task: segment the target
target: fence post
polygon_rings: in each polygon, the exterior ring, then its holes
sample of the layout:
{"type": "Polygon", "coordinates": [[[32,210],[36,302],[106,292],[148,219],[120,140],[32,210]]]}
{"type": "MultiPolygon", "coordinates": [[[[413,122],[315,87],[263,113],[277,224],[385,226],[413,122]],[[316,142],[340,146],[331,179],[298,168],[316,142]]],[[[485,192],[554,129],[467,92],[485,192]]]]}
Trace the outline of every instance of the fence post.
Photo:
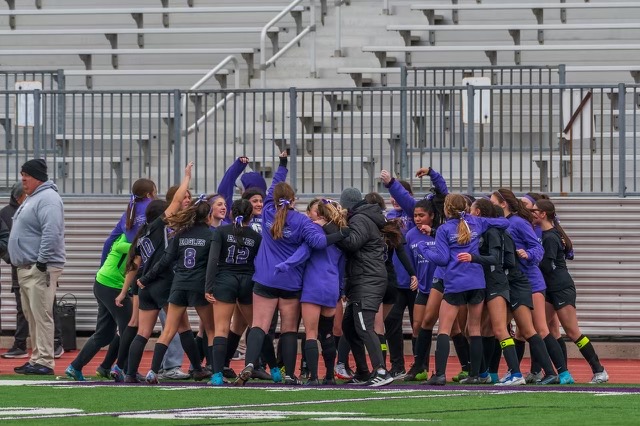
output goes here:
{"type": "Polygon", "coordinates": [[[566,83],[566,65],[564,64],[559,64],[558,66],[559,84],[561,85],[565,85],[566,83]]]}
{"type": "Polygon", "coordinates": [[[290,104],[289,108],[290,112],[290,135],[289,139],[290,143],[289,165],[290,171],[290,178],[291,186],[297,191],[297,122],[298,119],[297,114],[297,95],[295,87],[289,87],[289,96],[290,104]]]}
{"type": "MultiPolygon", "coordinates": [[[[41,139],[40,130],[41,130],[40,121],[41,91],[36,89],[33,93],[34,101],[34,113],[33,111],[34,117],[33,137],[34,149],[34,158],[41,158],[40,147],[41,143],[41,139]]],[[[25,118],[25,125],[28,125],[28,115],[26,115],[25,118]]],[[[28,94],[24,97],[28,98],[28,94]]],[[[28,106],[27,108],[27,114],[28,114],[28,106]]]]}
{"type": "Polygon", "coordinates": [[[66,89],[66,79],[63,69],[59,69],[56,74],[57,86],[57,103],[56,126],[56,130],[57,134],[65,135],[66,99],[64,92],[66,89]]]}
{"type": "Polygon", "coordinates": [[[177,89],[173,91],[174,100],[174,137],[173,135],[174,143],[173,149],[174,159],[173,182],[180,182],[181,180],[182,165],[181,154],[181,130],[182,120],[175,118],[180,118],[182,113],[181,108],[181,95],[180,90],[177,89]]]}
{"type": "Polygon", "coordinates": [[[469,85],[467,88],[467,104],[468,108],[467,115],[467,139],[468,163],[467,180],[468,178],[467,191],[468,194],[473,194],[475,189],[474,180],[474,152],[475,148],[474,144],[475,132],[475,127],[474,118],[475,114],[474,107],[474,98],[475,90],[473,85],[469,85]]]}
{"type": "Polygon", "coordinates": [[[619,114],[618,112],[619,128],[619,159],[618,163],[619,171],[619,190],[618,188],[619,197],[626,197],[626,108],[625,104],[626,92],[626,87],[624,83],[620,83],[618,86],[618,106],[619,114]]]}
{"type": "Polygon", "coordinates": [[[407,145],[407,116],[408,112],[407,101],[407,72],[406,67],[404,64],[401,68],[401,88],[400,109],[401,107],[400,116],[400,153],[401,175],[403,179],[410,179],[409,175],[407,145]]]}

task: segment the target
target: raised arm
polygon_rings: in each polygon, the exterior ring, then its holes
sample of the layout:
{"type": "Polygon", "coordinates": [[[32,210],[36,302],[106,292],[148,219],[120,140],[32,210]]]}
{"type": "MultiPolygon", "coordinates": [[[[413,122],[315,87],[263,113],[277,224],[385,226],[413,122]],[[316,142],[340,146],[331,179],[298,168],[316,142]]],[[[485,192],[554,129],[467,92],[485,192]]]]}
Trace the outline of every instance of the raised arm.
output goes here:
{"type": "Polygon", "coordinates": [[[390,194],[400,206],[405,213],[412,214],[416,203],[414,198],[396,179],[391,177],[389,173],[385,169],[381,173],[381,178],[386,188],[388,188],[390,194]]]}
{"type": "Polygon", "coordinates": [[[232,202],[235,184],[236,180],[242,173],[248,164],[249,158],[245,156],[239,156],[234,162],[226,171],[218,186],[217,193],[223,195],[227,206],[231,206],[232,202]]]}
{"type": "Polygon", "coordinates": [[[179,210],[186,194],[190,183],[192,173],[192,169],[194,164],[193,162],[189,162],[185,169],[185,174],[181,183],[181,184],[176,191],[172,200],[172,201],[165,211],[165,217],[169,217],[175,213],[179,210]]]}
{"type": "Polygon", "coordinates": [[[287,166],[288,162],[288,155],[286,151],[284,151],[279,154],[280,163],[277,171],[273,178],[272,183],[267,192],[264,202],[266,205],[267,201],[273,202],[273,191],[276,185],[281,182],[285,182],[288,172],[287,166]]]}

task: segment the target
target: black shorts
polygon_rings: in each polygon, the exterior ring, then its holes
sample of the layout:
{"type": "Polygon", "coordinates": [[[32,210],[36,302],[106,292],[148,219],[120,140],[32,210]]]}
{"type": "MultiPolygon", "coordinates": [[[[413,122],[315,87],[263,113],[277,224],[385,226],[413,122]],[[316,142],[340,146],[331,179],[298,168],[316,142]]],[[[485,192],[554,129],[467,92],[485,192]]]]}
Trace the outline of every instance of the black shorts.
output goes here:
{"type": "Polygon", "coordinates": [[[134,283],[129,289],[129,292],[131,296],[139,295],[140,289],[137,284],[135,280],[134,283]]]}
{"type": "Polygon", "coordinates": [[[216,274],[215,283],[213,287],[213,295],[215,299],[225,303],[230,303],[235,304],[236,302],[242,305],[248,305],[252,304],[253,287],[254,283],[252,279],[252,275],[227,273],[216,274]]]}
{"type": "Polygon", "coordinates": [[[484,301],[484,295],[485,289],[476,289],[455,293],[444,293],[444,300],[451,305],[456,306],[469,305],[473,305],[481,303],[484,301]]]}
{"type": "Polygon", "coordinates": [[[414,304],[417,305],[425,306],[427,303],[429,295],[428,293],[423,293],[419,291],[417,291],[417,292],[414,304]]]}
{"type": "Polygon", "coordinates": [[[504,282],[497,282],[494,280],[487,280],[487,285],[485,291],[485,301],[487,302],[497,297],[503,297],[508,303],[510,300],[510,295],[509,284],[505,277],[504,282]]]}
{"type": "Polygon", "coordinates": [[[253,288],[253,293],[262,297],[273,299],[281,298],[284,299],[300,299],[302,290],[295,291],[279,289],[278,288],[270,287],[255,282],[253,288]]]}
{"type": "Polygon", "coordinates": [[[525,306],[533,310],[533,302],[530,282],[524,274],[518,272],[518,274],[509,274],[509,306],[512,312],[521,306],[525,306]]]}
{"type": "Polygon", "coordinates": [[[434,278],[432,282],[431,290],[435,290],[441,293],[444,293],[444,282],[443,280],[438,278],[434,278]]]}
{"type": "Polygon", "coordinates": [[[398,296],[398,290],[397,286],[396,286],[391,283],[387,283],[385,294],[384,294],[382,303],[385,304],[389,305],[391,304],[395,304],[396,301],[398,296]]]}
{"type": "Polygon", "coordinates": [[[139,296],[139,309],[147,311],[152,310],[160,310],[167,304],[171,290],[171,283],[154,282],[153,284],[142,289],[140,289],[139,296]]]}
{"type": "Polygon", "coordinates": [[[569,304],[575,308],[576,304],[576,290],[574,285],[569,287],[555,291],[550,291],[547,289],[545,297],[546,302],[551,303],[556,311],[561,309],[569,304]]]}
{"type": "Polygon", "coordinates": [[[177,306],[186,307],[197,307],[209,305],[209,302],[205,298],[204,293],[200,292],[185,290],[171,290],[169,297],[168,302],[177,306]]]}

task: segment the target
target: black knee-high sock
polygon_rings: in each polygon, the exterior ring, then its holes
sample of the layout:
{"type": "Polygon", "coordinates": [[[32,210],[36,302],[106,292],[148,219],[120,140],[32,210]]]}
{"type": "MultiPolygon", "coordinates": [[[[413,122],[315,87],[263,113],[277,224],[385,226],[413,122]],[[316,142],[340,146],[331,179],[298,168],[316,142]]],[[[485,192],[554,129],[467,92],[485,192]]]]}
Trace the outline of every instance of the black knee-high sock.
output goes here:
{"type": "Polygon", "coordinates": [[[206,358],[206,352],[205,354],[206,348],[206,343],[205,345],[203,336],[201,336],[195,335],[196,349],[197,347],[198,354],[200,359],[202,360],[206,358]]]}
{"type": "Polygon", "coordinates": [[[231,359],[233,358],[240,342],[241,336],[237,334],[232,331],[230,331],[227,338],[226,351],[224,365],[225,367],[229,367],[231,359]]]}
{"type": "MultiPolygon", "coordinates": [[[[501,348],[501,344],[495,339],[493,354],[488,366],[489,372],[497,374],[499,370],[499,366],[502,354],[501,348]]],[[[517,359],[517,352],[516,354],[516,361],[517,359]]],[[[514,347],[515,352],[515,346],[514,347]]]]}
{"type": "Polygon", "coordinates": [[[567,370],[566,365],[564,362],[564,357],[560,346],[555,338],[550,334],[549,334],[544,338],[544,342],[550,357],[558,373],[562,373],[567,370]]]}
{"type": "Polygon", "coordinates": [[[489,366],[492,358],[495,347],[495,340],[496,340],[494,336],[486,337],[486,336],[482,338],[483,352],[483,362],[481,366],[480,373],[485,373],[489,370],[489,366]]]}
{"type": "MultiPolygon", "coordinates": [[[[195,340],[193,332],[191,330],[187,330],[187,331],[180,333],[179,336],[182,347],[192,365],[194,371],[200,371],[202,368],[201,364],[202,362],[198,352],[198,348],[195,340]]],[[[206,350],[205,355],[206,357],[206,350]]]]}
{"type": "Polygon", "coordinates": [[[337,362],[342,363],[346,366],[348,366],[348,359],[349,353],[351,349],[349,343],[346,338],[342,337],[338,342],[337,351],[337,362]]]}
{"type": "Polygon", "coordinates": [[[482,337],[480,336],[470,336],[470,376],[475,377],[479,375],[480,368],[482,361],[483,356],[482,337]]]}
{"type": "Polygon", "coordinates": [[[384,365],[385,370],[386,368],[387,355],[388,349],[387,342],[386,338],[384,334],[377,334],[379,340],[382,353],[382,361],[384,365]]]}
{"type": "Polygon", "coordinates": [[[449,335],[443,334],[438,334],[436,341],[436,351],[435,355],[436,371],[436,376],[445,375],[447,362],[450,350],[449,346],[449,342],[450,338],[449,335]]]}
{"type": "Polygon", "coordinates": [[[281,334],[280,340],[282,344],[281,350],[282,352],[282,360],[284,364],[285,371],[287,376],[293,377],[295,372],[296,361],[297,355],[297,339],[298,341],[297,333],[293,332],[288,332],[281,334]]]}
{"type": "MultiPolygon", "coordinates": [[[[508,368],[511,373],[520,373],[520,366],[515,346],[515,343],[513,338],[510,337],[499,342],[501,348],[505,358],[508,368]]],[[[497,367],[495,371],[497,373],[497,367]]]]}
{"type": "Polygon", "coordinates": [[[206,364],[208,367],[212,369],[213,367],[213,345],[209,346],[207,346],[206,359],[207,359],[206,364]]]}
{"type": "Polygon", "coordinates": [[[258,327],[252,327],[249,332],[246,345],[247,349],[245,353],[245,365],[251,364],[255,367],[259,356],[262,350],[264,339],[265,341],[265,334],[263,330],[258,327]]]}
{"type": "Polygon", "coordinates": [[[539,362],[538,361],[534,354],[530,350],[530,359],[531,363],[530,370],[531,373],[535,374],[539,373],[542,369],[539,362]]]}
{"type": "Polygon", "coordinates": [[[412,345],[412,354],[414,357],[415,358],[416,351],[415,347],[417,339],[417,337],[413,337],[413,335],[411,339],[412,345]]]}
{"type": "Polygon", "coordinates": [[[120,336],[116,335],[109,345],[104,359],[100,365],[103,369],[110,370],[114,363],[115,363],[118,356],[120,341],[120,336]]]}
{"type": "Polygon", "coordinates": [[[136,335],[137,335],[138,327],[127,326],[124,331],[120,339],[120,346],[118,351],[118,355],[116,363],[120,368],[125,369],[128,358],[129,350],[131,344],[136,335]]]}
{"type": "Polygon", "coordinates": [[[461,366],[461,369],[468,372],[470,367],[470,353],[469,342],[465,336],[461,333],[460,333],[450,337],[453,341],[455,350],[461,366]]]}
{"type": "Polygon", "coordinates": [[[149,340],[140,335],[136,335],[133,340],[130,346],[129,351],[127,371],[128,376],[135,377],[138,370],[141,359],[146,345],[149,340]]]}
{"type": "Polygon", "coordinates": [[[153,357],[152,358],[151,369],[154,373],[158,373],[161,367],[161,365],[167,350],[167,345],[160,343],[156,343],[154,349],[153,357]]]}
{"type": "Polygon", "coordinates": [[[539,335],[535,334],[527,340],[530,346],[530,350],[535,353],[534,357],[535,356],[540,364],[546,376],[547,375],[556,375],[556,373],[551,362],[545,343],[539,335]]]}
{"type": "Polygon", "coordinates": [[[225,360],[228,350],[227,352],[228,339],[222,336],[214,337],[213,346],[213,374],[217,373],[222,372],[225,365],[225,360]]]}
{"type": "Polygon", "coordinates": [[[343,336],[338,336],[334,335],[333,337],[335,341],[335,345],[336,349],[338,348],[340,341],[342,337],[343,336]]]}
{"type": "Polygon", "coordinates": [[[588,337],[582,334],[579,339],[575,343],[578,347],[582,355],[591,367],[593,374],[598,373],[603,371],[604,367],[600,364],[598,355],[595,350],[588,337]]]}
{"type": "Polygon", "coordinates": [[[305,347],[307,339],[306,338],[306,334],[303,334],[303,336],[301,340],[300,338],[300,343],[301,363],[301,373],[306,367],[307,369],[306,354],[305,347]]]}
{"type": "Polygon", "coordinates": [[[264,338],[261,353],[261,358],[264,360],[265,366],[269,366],[270,368],[274,368],[278,365],[275,352],[273,338],[272,334],[266,334],[264,338]]]}
{"type": "Polygon", "coordinates": [[[284,369],[284,363],[282,357],[282,340],[281,342],[282,335],[281,335],[276,345],[276,357],[278,366],[279,366],[284,369]]]}
{"type": "Polygon", "coordinates": [[[307,339],[305,342],[304,351],[306,355],[307,368],[309,373],[309,380],[318,380],[318,366],[319,356],[318,345],[318,341],[314,339],[307,339]]]}
{"type": "Polygon", "coordinates": [[[519,362],[521,362],[524,356],[525,348],[525,341],[520,340],[518,339],[514,339],[516,352],[518,357],[519,362]]]}
{"type": "Polygon", "coordinates": [[[326,375],[324,376],[328,379],[334,379],[334,366],[337,352],[336,347],[336,341],[333,334],[333,330],[334,316],[328,317],[320,315],[319,324],[318,328],[319,332],[319,339],[322,350],[322,355],[326,370],[326,375]]]}
{"type": "Polygon", "coordinates": [[[565,365],[567,368],[568,370],[568,361],[567,348],[565,340],[561,337],[557,339],[557,340],[563,353],[564,361],[565,361],[565,365]]]}
{"type": "Polygon", "coordinates": [[[415,363],[420,369],[429,370],[429,358],[432,341],[432,329],[423,329],[421,328],[419,332],[418,336],[416,340],[415,351],[415,363]]]}

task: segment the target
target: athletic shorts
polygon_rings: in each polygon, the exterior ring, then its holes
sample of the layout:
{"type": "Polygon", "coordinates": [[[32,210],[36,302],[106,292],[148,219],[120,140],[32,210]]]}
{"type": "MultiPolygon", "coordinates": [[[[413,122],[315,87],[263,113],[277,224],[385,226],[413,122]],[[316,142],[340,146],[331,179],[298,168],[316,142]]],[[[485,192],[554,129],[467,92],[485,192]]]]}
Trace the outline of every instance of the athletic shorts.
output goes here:
{"type": "Polygon", "coordinates": [[[416,298],[414,304],[417,305],[425,306],[427,303],[429,295],[429,293],[423,293],[419,291],[417,291],[416,298]]]}
{"type": "Polygon", "coordinates": [[[438,278],[434,278],[433,280],[431,289],[434,290],[435,290],[441,293],[444,293],[444,284],[443,280],[438,278]]]}
{"type": "Polygon", "coordinates": [[[561,309],[569,304],[575,308],[576,304],[576,290],[574,285],[569,287],[555,291],[550,291],[547,289],[545,297],[546,302],[551,303],[556,311],[561,309]]]}
{"type": "Polygon", "coordinates": [[[478,304],[483,302],[485,294],[484,295],[485,289],[476,289],[455,293],[445,293],[443,299],[452,306],[473,305],[478,304]]]}
{"type": "Polygon", "coordinates": [[[169,296],[168,302],[177,306],[186,307],[197,307],[209,305],[209,302],[205,298],[204,293],[194,291],[184,290],[172,290],[169,296]]]}
{"type": "Polygon", "coordinates": [[[217,274],[213,288],[213,295],[215,299],[225,303],[230,303],[235,304],[236,302],[242,305],[248,305],[252,304],[253,287],[254,283],[252,279],[252,275],[227,273],[226,272],[217,274]]]}
{"type": "Polygon", "coordinates": [[[279,289],[278,288],[270,287],[255,282],[253,288],[253,293],[260,296],[271,299],[276,299],[280,298],[285,299],[300,299],[302,291],[300,290],[295,291],[279,289]]]}
{"type": "Polygon", "coordinates": [[[139,295],[140,289],[135,281],[134,280],[134,284],[129,288],[129,292],[131,295],[132,296],[139,295]]]}
{"type": "Polygon", "coordinates": [[[387,283],[385,294],[384,294],[382,303],[385,304],[389,305],[391,304],[395,304],[396,301],[398,296],[398,290],[397,286],[396,286],[391,283],[387,283]]]}
{"type": "Polygon", "coordinates": [[[497,297],[503,297],[508,303],[510,300],[510,293],[508,281],[502,282],[504,283],[499,283],[493,280],[488,280],[487,285],[485,289],[485,301],[487,302],[497,297]]]}
{"type": "Polygon", "coordinates": [[[533,310],[533,302],[531,289],[531,285],[525,275],[521,274],[519,275],[509,277],[509,306],[512,312],[521,306],[525,306],[533,310]]]}
{"type": "Polygon", "coordinates": [[[167,304],[171,291],[171,283],[166,283],[156,282],[151,285],[139,290],[139,309],[147,311],[152,310],[160,310],[167,304]]]}

